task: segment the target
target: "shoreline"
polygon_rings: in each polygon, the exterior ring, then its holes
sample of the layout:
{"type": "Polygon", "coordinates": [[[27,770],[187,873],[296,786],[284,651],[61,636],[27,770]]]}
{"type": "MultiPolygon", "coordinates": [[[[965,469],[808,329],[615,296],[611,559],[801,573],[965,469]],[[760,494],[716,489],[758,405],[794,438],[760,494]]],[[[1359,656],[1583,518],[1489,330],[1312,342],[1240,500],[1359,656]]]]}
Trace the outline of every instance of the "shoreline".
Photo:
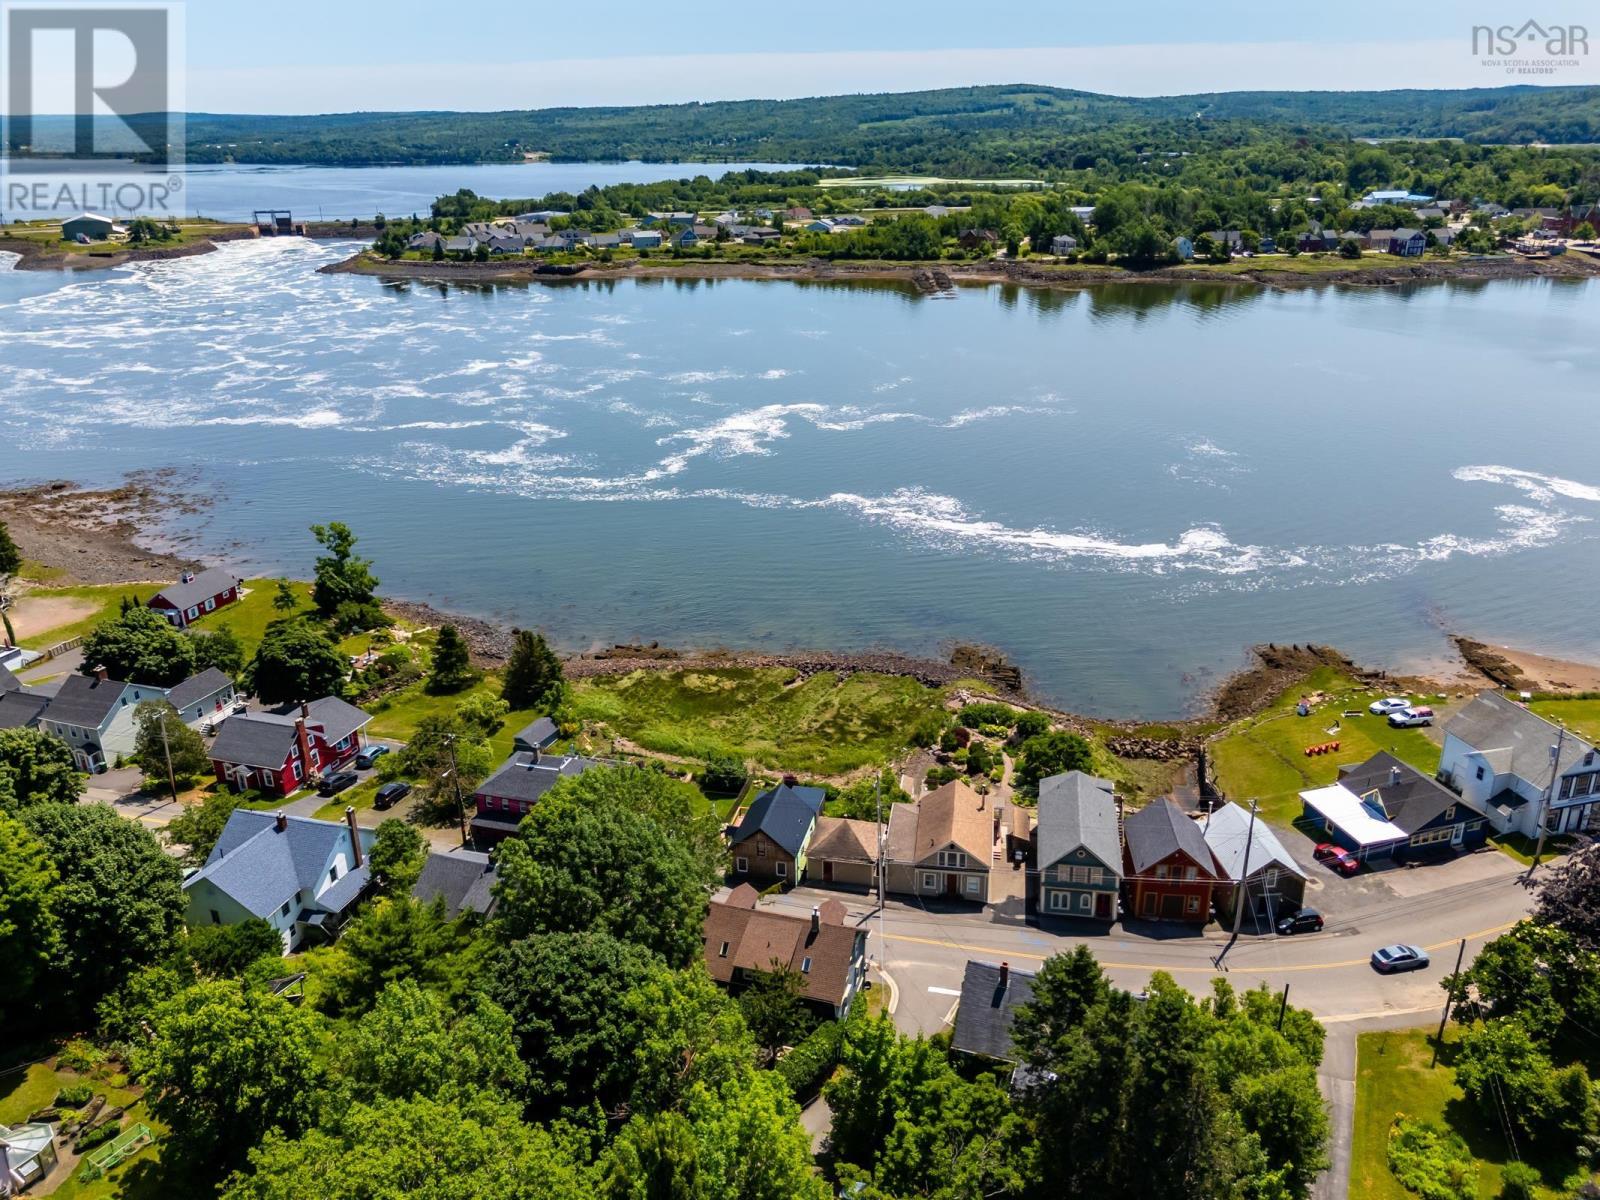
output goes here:
{"type": "MultiPolygon", "coordinates": [[[[198,257],[215,252],[221,243],[261,239],[256,227],[222,222],[217,230],[195,241],[181,245],[86,252],[62,250],[32,239],[13,237],[0,233],[0,252],[17,255],[16,270],[64,272],[113,269],[133,263],[198,257]]],[[[316,222],[307,224],[305,238],[312,240],[374,240],[379,233],[371,223],[316,222]]]]}

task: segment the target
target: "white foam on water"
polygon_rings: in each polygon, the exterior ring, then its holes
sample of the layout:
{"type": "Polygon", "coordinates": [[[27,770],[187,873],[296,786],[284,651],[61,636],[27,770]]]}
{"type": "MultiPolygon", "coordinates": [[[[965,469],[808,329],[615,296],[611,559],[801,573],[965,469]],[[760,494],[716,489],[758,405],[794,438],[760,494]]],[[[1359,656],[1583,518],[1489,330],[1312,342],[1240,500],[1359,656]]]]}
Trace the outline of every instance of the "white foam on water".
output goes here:
{"type": "Polygon", "coordinates": [[[1477,465],[1457,468],[1452,474],[1455,479],[1466,482],[1488,482],[1512,486],[1524,492],[1541,504],[1554,503],[1557,497],[1600,503],[1600,486],[1586,484],[1542,473],[1499,465],[1477,465]]]}

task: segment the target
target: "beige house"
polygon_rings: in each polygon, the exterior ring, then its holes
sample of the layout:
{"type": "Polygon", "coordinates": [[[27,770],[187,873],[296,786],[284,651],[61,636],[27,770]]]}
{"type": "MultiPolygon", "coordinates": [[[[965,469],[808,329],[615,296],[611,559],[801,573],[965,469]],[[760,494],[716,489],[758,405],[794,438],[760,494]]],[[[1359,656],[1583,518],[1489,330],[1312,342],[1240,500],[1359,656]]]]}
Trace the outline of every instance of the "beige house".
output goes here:
{"type": "Polygon", "coordinates": [[[823,816],[818,819],[809,847],[807,865],[807,883],[870,890],[875,886],[878,832],[877,824],[869,821],[823,816]]]}
{"type": "Polygon", "coordinates": [[[891,894],[958,899],[984,904],[990,900],[990,873],[1000,832],[999,808],[987,798],[980,796],[964,782],[956,779],[924,795],[919,801],[894,805],[890,814],[887,843],[887,889],[891,894]]]}

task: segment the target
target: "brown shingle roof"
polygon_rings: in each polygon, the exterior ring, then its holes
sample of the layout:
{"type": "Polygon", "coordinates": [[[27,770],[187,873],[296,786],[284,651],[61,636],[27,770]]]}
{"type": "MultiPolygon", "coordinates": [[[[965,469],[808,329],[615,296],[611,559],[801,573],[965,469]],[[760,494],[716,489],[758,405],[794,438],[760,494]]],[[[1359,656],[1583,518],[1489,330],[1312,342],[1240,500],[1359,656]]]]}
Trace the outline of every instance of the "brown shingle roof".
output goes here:
{"type": "Polygon", "coordinates": [[[766,910],[741,908],[730,902],[711,902],[704,928],[704,961],[713,979],[725,984],[732,980],[736,970],[772,970],[775,963],[802,974],[805,998],[837,1006],[844,998],[862,932],[844,925],[845,906],[830,901],[821,907],[818,929],[813,933],[810,918],[766,910]],[[802,970],[809,957],[810,971],[802,970]]]}
{"type": "Polygon", "coordinates": [[[873,862],[876,858],[877,825],[869,821],[824,816],[818,819],[808,853],[809,858],[819,860],[873,862]]]}
{"type": "Polygon", "coordinates": [[[890,861],[916,864],[951,843],[965,851],[977,867],[986,869],[990,866],[994,845],[993,809],[985,797],[981,797],[962,781],[956,780],[940,786],[912,804],[897,804],[891,812],[888,850],[890,861]]]}

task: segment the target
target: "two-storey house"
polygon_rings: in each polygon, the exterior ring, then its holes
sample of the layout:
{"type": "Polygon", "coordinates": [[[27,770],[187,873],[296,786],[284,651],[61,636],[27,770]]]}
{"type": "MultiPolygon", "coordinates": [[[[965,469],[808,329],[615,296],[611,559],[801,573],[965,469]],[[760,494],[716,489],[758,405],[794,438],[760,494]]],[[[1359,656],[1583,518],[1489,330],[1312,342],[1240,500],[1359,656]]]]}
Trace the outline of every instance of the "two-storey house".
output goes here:
{"type": "Polygon", "coordinates": [[[1075,770],[1040,781],[1034,855],[1038,871],[1038,908],[1042,914],[1086,918],[1110,923],[1116,919],[1122,871],[1122,850],[1118,815],[1112,782],[1075,770]]]}
{"type": "Polygon", "coordinates": [[[1220,871],[1197,823],[1191,819],[1170,799],[1160,798],[1124,820],[1124,904],[1128,916],[1151,920],[1173,920],[1202,925],[1209,921],[1220,871]]]}
{"type": "Polygon", "coordinates": [[[751,882],[760,890],[779,882],[788,886],[799,880],[806,868],[806,851],[822,811],[825,793],[821,788],[796,786],[790,779],[762,793],[749,806],[730,838],[730,850],[733,860],[733,879],[737,882],[751,882]]]}
{"type": "Polygon", "coordinates": [[[372,718],[364,711],[336,697],[326,697],[283,712],[253,713],[231,716],[222,722],[210,752],[216,779],[237,791],[253,789],[285,797],[318,777],[331,772],[357,754],[363,743],[363,730],[372,718]]]}

